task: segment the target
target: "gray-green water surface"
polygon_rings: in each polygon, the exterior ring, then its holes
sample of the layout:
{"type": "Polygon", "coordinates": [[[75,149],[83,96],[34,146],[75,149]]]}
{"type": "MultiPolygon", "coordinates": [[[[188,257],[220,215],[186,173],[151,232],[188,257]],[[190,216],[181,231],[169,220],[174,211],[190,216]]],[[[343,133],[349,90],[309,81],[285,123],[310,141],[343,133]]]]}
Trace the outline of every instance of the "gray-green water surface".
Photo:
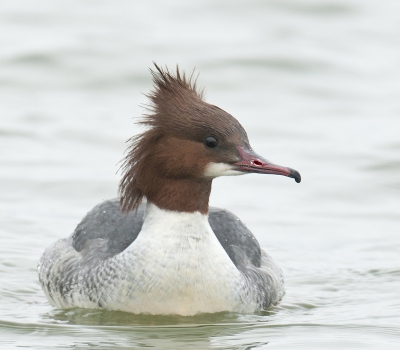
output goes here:
{"type": "Polygon", "coordinates": [[[400,26],[398,1],[347,0],[211,1],[38,1],[5,1],[0,9],[0,349],[129,349],[134,348],[193,349],[400,349],[400,26]],[[284,270],[287,294],[279,305],[267,312],[253,315],[228,314],[200,315],[193,317],[135,315],[97,310],[55,310],[49,305],[38,283],[36,264],[44,249],[54,241],[69,235],[87,211],[102,200],[116,196],[120,175],[116,173],[127,139],[141,130],[131,118],[141,115],[151,81],[148,69],[152,61],[172,68],[178,63],[189,72],[195,67],[200,72],[199,85],[206,87],[206,100],[232,113],[246,128],[253,148],[267,159],[300,171],[303,179],[301,185],[282,177],[253,175],[218,179],[214,182],[211,204],[229,209],[240,217],[284,270]]]}

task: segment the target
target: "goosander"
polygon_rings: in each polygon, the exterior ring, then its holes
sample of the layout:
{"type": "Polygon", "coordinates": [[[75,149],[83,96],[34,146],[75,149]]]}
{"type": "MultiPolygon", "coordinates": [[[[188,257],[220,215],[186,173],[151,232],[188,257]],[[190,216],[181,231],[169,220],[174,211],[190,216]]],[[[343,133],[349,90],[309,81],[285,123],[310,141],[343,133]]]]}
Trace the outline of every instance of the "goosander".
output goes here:
{"type": "Polygon", "coordinates": [[[122,166],[123,174],[119,189],[120,198],[104,201],[93,208],[78,225],[70,237],[58,241],[46,249],[38,264],[39,280],[50,303],[57,308],[97,308],[135,313],[194,315],[200,313],[230,312],[251,313],[266,309],[278,303],[285,293],[282,272],[273,259],[262,249],[253,235],[235,215],[224,209],[209,207],[209,198],[213,178],[251,173],[283,175],[301,181],[300,174],[293,169],[276,165],[261,157],[252,150],[245,130],[235,118],[223,110],[204,101],[202,91],[197,88],[195,79],[180,72],[178,66],[175,73],[155,65],[155,69],[150,69],[155,89],[147,95],[151,102],[148,113],[139,122],[149,127],[146,131],[132,138],[122,166]]]}

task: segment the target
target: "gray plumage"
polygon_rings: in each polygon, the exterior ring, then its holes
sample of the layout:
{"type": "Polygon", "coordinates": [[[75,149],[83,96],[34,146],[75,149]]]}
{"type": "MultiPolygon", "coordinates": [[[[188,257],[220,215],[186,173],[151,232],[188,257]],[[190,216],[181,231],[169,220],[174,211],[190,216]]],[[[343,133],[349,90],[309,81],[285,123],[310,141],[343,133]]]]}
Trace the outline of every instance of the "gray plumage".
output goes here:
{"type": "MultiPolygon", "coordinates": [[[[125,214],[120,211],[119,199],[113,199],[104,201],[93,208],[83,219],[78,225],[75,230],[72,237],[72,246],[76,251],[80,252],[86,247],[88,249],[95,239],[101,239],[105,248],[102,252],[102,258],[105,259],[121,252],[129,246],[137,237],[142,227],[144,214],[146,205],[143,203],[139,206],[137,211],[130,212],[125,214]]],[[[256,267],[260,267],[261,261],[261,250],[258,242],[251,232],[247,228],[234,214],[226,210],[214,207],[210,207],[209,216],[209,223],[219,241],[230,258],[239,269],[251,264],[256,267]]]]}
{"type": "MultiPolygon", "coordinates": [[[[108,303],[110,296],[108,286],[118,284],[121,276],[118,270],[124,275],[127,267],[114,262],[137,238],[142,228],[146,204],[141,204],[136,212],[122,213],[120,207],[118,198],[102,202],[94,207],[83,219],[70,237],[57,242],[47,250],[39,263],[39,278],[43,288],[53,305],[65,308],[77,306],[108,308],[108,303]]],[[[252,304],[253,311],[264,310],[279,301],[284,294],[282,272],[270,256],[262,250],[254,236],[238,218],[230,212],[219,208],[211,207],[208,218],[211,227],[222,247],[238,270],[242,274],[245,287],[237,287],[246,289],[243,310],[250,311],[248,303],[252,304]]],[[[138,264],[137,267],[147,269],[143,262],[134,260],[131,264],[138,264]]],[[[137,288],[142,288],[134,283],[129,286],[133,291],[137,288]]],[[[217,258],[215,268],[219,267],[217,258]]]]}

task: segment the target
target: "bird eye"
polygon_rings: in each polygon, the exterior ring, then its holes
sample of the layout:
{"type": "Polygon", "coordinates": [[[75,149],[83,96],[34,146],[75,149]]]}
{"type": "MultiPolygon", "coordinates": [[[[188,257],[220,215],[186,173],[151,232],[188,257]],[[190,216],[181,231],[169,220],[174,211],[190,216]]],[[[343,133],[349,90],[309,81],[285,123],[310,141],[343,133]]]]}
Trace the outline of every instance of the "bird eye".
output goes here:
{"type": "Polygon", "coordinates": [[[217,147],[218,143],[217,139],[213,137],[210,136],[205,139],[204,144],[209,148],[213,148],[217,147]]]}

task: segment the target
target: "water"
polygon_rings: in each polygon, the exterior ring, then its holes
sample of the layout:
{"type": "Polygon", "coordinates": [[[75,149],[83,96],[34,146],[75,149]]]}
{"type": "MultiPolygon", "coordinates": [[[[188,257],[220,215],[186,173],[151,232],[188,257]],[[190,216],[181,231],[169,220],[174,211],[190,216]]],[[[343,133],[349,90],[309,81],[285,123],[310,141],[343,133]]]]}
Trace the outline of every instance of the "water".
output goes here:
{"type": "Polygon", "coordinates": [[[137,3],[126,1],[51,1],[6,1],[0,8],[0,170],[0,345],[3,350],[21,347],[33,349],[96,349],[152,347],[166,349],[383,349],[400,349],[400,110],[398,99],[400,88],[399,2],[286,0],[272,1],[152,1],[137,3]],[[141,115],[146,98],[140,93],[149,91],[151,83],[147,69],[153,61],[172,67],[177,63],[190,72],[195,66],[200,73],[199,84],[207,89],[206,99],[236,116],[247,130],[254,150],[270,160],[299,170],[303,178],[301,185],[282,177],[251,175],[241,177],[216,179],[210,203],[232,210],[243,220],[284,269],[287,293],[280,305],[267,312],[254,315],[220,314],[186,318],[174,316],[153,317],[94,310],[55,310],[50,307],[38,283],[36,263],[45,248],[54,241],[70,234],[84,214],[101,200],[115,197],[120,176],[116,172],[125,147],[124,141],[141,130],[131,118],[141,115]]]}

